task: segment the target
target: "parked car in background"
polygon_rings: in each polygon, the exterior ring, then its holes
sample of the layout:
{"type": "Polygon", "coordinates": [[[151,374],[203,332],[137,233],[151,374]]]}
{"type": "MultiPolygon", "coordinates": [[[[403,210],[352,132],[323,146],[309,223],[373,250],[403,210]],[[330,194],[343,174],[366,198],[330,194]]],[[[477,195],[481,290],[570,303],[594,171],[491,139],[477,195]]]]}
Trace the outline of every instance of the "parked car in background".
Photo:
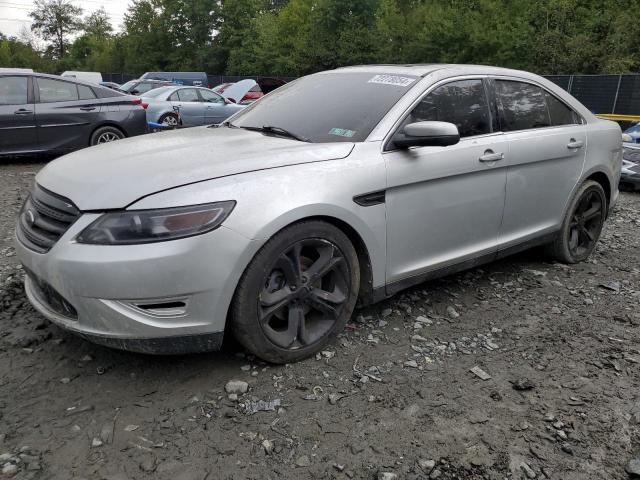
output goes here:
{"type": "Polygon", "coordinates": [[[145,114],[139,99],[104,87],[59,76],[31,73],[0,73],[0,155],[8,155],[49,152],[62,153],[145,133],[147,129],[145,114]]]}
{"type": "Polygon", "coordinates": [[[97,343],[149,353],[178,353],[219,348],[225,332],[232,332],[248,351],[265,360],[285,364],[319,352],[344,329],[359,298],[363,304],[378,301],[425,280],[469,268],[536,245],[545,245],[556,259],[569,264],[585,261],[593,252],[606,219],[617,200],[622,155],[620,126],[598,118],[568,93],[550,81],[528,72],[484,66],[446,65],[379,65],[343,68],[300,78],[254,103],[216,127],[181,129],[124,141],[60,158],[40,171],[18,220],[16,252],[26,270],[25,291],[34,307],[53,322],[97,343]],[[32,217],[49,215],[46,206],[64,209],[65,223],[44,238],[35,237],[32,217]]]}
{"type": "Polygon", "coordinates": [[[629,141],[633,143],[640,143],[640,122],[639,122],[625,130],[624,133],[625,134],[629,136],[629,141]]]}
{"type": "Polygon", "coordinates": [[[114,90],[120,90],[120,84],[113,82],[100,82],[100,85],[105,87],[110,88],[114,90]]]}
{"type": "MultiPolygon", "coordinates": [[[[272,78],[268,78],[259,78],[249,90],[238,102],[239,103],[246,104],[251,103],[279,87],[287,83],[283,80],[272,78]]],[[[212,90],[218,93],[222,94],[236,83],[231,82],[227,82],[214,87],[212,90]]]]}
{"type": "Polygon", "coordinates": [[[151,80],[135,79],[122,84],[119,88],[120,91],[126,93],[133,95],[139,95],[159,87],[174,85],[172,82],[160,80],[151,80]]]}
{"type": "Polygon", "coordinates": [[[176,85],[209,87],[207,74],[204,72],[146,72],[139,78],[144,79],[152,79],[169,81],[176,85]]]}
{"type": "Polygon", "coordinates": [[[640,190],[640,145],[633,143],[623,143],[623,163],[621,171],[620,186],[633,191],[640,190]]]}
{"type": "Polygon", "coordinates": [[[22,68],[4,67],[0,67],[0,73],[33,73],[33,69],[27,68],[22,68]]]}
{"type": "Polygon", "coordinates": [[[194,126],[220,123],[244,107],[228,101],[223,97],[207,88],[193,87],[182,87],[170,86],[156,89],[141,95],[142,104],[146,111],[147,121],[162,124],[168,126],[194,126]]]}
{"type": "Polygon", "coordinates": [[[71,71],[64,71],[60,76],[68,78],[71,78],[90,83],[98,85],[103,82],[102,76],[100,72],[71,71]]]}

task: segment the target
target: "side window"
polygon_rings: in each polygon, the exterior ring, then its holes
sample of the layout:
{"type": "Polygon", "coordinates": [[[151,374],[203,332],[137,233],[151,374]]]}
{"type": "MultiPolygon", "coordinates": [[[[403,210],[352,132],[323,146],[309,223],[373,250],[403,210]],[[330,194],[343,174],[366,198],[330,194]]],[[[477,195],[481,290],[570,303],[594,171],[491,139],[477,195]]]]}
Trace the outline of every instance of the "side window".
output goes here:
{"type": "Polygon", "coordinates": [[[28,77],[24,76],[14,76],[16,77],[7,76],[5,77],[0,77],[0,105],[23,105],[28,103],[28,77]]]}
{"type": "Polygon", "coordinates": [[[179,93],[175,92],[171,94],[168,99],[170,101],[175,102],[179,101],[178,94],[179,93]]]}
{"type": "Polygon", "coordinates": [[[199,90],[199,92],[204,102],[211,103],[224,103],[224,99],[219,95],[213,92],[206,90],[199,90]]]}
{"type": "Polygon", "coordinates": [[[198,102],[199,100],[197,90],[193,89],[186,88],[178,91],[178,96],[180,100],[180,101],[187,102],[198,102]]]}
{"type": "Polygon", "coordinates": [[[502,106],[503,113],[502,126],[502,131],[514,131],[541,128],[551,126],[549,115],[546,104],[544,92],[540,87],[522,82],[502,80],[496,80],[495,83],[496,94],[502,106]]]}
{"type": "Polygon", "coordinates": [[[152,89],[154,85],[153,83],[141,82],[135,87],[135,91],[136,89],[138,93],[144,93],[152,89]]]}
{"type": "Polygon", "coordinates": [[[80,100],[84,100],[95,99],[96,97],[95,93],[94,92],[90,87],[83,85],[78,85],[78,89],[79,97],[80,100]]]}
{"type": "Polygon", "coordinates": [[[40,103],[49,103],[58,102],[77,101],[78,99],[78,91],[76,84],[47,78],[37,78],[37,81],[40,98],[40,103]]]}
{"type": "Polygon", "coordinates": [[[578,124],[580,123],[578,115],[574,111],[561,101],[551,94],[545,91],[545,96],[549,112],[552,126],[556,126],[578,124]]]}
{"type": "Polygon", "coordinates": [[[482,80],[464,80],[452,82],[437,88],[431,92],[414,108],[405,124],[422,121],[441,121],[453,123],[457,126],[461,137],[466,137],[490,133],[491,127],[489,108],[482,80]]]}

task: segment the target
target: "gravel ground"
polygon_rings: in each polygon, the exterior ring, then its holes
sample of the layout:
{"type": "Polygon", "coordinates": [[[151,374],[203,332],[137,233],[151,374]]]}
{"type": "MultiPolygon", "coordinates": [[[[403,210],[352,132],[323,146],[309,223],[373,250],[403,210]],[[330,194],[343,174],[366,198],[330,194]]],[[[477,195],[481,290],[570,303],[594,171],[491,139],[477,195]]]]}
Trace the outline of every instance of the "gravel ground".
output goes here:
{"type": "Polygon", "coordinates": [[[418,286],[378,305],[357,311],[348,329],[331,348],[314,359],[287,366],[270,366],[246,355],[231,341],[222,352],[181,357],[152,357],[105,349],[80,340],[49,324],[29,306],[21,286],[22,273],[12,249],[13,221],[41,163],[22,161],[0,165],[0,407],[0,477],[59,479],[166,479],[187,480],[308,478],[457,479],[551,478],[558,479],[623,479],[628,462],[640,454],[640,403],[639,396],[640,340],[639,285],[640,194],[622,194],[615,214],[610,218],[596,253],[588,263],[572,266],[550,263],[538,251],[531,251],[493,264],[418,286]]]}

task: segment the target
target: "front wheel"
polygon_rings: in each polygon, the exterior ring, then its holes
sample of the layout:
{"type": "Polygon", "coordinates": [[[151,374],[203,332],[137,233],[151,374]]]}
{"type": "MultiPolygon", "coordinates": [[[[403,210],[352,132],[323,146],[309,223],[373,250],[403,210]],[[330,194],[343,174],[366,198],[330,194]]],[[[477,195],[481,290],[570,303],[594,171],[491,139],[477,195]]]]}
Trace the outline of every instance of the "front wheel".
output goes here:
{"type": "Polygon", "coordinates": [[[594,250],[601,233],[606,218],[607,204],[606,194],[600,184],[591,180],[585,182],[578,190],[574,196],[565,215],[561,230],[557,238],[549,247],[550,254],[558,260],[567,263],[576,263],[586,260],[594,250]]]}
{"type": "Polygon", "coordinates": [[[232,307],[232,327],[238,341],[253,354],[271,363],[286,363],[296,361],[312,355],[319,351],[343,330],[355,307],[360,281],[360,272],[356,251],[346,235],[333,225],[319,221],[306,221],[289,227],[276,234],[256,255],[247,268],[238,285],[232,307]]]}

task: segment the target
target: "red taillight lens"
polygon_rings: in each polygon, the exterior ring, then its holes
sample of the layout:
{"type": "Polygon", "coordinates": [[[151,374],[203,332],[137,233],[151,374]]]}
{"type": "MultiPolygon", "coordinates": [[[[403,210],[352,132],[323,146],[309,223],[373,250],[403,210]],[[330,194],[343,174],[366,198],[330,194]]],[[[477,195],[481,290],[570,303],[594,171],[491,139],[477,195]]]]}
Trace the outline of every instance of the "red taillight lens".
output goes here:
{"type": "Polygon", "coordinates": [[[139,105],[143,102],[142,101],[140,98],[135,98],[132,100],[132,104],[139,105]]]}
{"type": "Polygon", "coordinates": [[[145,102],[141,102],[141,106],[146,110],[148,108],[149,104],[145,102]]]}

